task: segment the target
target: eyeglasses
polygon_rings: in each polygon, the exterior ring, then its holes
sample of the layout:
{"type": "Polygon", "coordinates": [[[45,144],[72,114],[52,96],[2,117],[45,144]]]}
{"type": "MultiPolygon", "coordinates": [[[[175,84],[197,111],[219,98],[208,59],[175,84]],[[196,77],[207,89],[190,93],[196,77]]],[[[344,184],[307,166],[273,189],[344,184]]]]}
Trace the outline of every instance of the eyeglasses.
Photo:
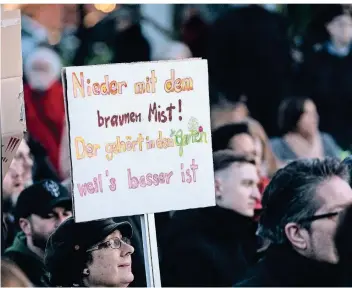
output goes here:
{"type": "Polygon", "coordinates": [[[340,212],[333,212],[317,215],[315,215],[310,217],[304,218],[297,222],[300,224],[308,222],[312,222],[318,220],[326,218],[334,218],[334,217],[339,215],[342,211],[338,211],[340,212]]]}
{"type": "Polygon", "coordinates": [[[108,240],[98,244],[95,246],[87,250],[86,252],[89,252],[106,248],[117,249],[121,248],[122,244],[123,243],[129,245],[130,245],[131,242],[129,238],[126,237],[122,237],[121,239],[117,237],[115,237],[108,240]]]}

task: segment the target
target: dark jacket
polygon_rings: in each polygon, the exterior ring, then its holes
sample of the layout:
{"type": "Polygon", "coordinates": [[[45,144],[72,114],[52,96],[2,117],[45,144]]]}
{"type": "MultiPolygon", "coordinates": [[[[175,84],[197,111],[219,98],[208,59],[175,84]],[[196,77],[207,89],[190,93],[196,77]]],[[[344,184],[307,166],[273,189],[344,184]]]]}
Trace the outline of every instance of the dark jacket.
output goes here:
{"type": "Polygon", "coordinates": [[[253,261],[256,248],[255,225],[250,218],[243,217],[232,211],[216,207],[208,207],[199,209],[180,211],[176,212],[171,221],[168,233],[165,233],[165,237],[161,244],[160,254],[161,264],[160,268],[163,286],[173,287],[178,286],[208,286],[215,286],[219,287],[230,286],[243,276],[249,263],[253,261]]]}
{"type": "Polygon", "coordinates": [[[261,261],[248,271],[247,275],[243,278],[244,280],[238,282],[235,287],[302,287],[314,287],[318,286],[331,287],[339,286],[341,269],[336,265],[319,262],[312,260],[300,255],[291,248],[284,245],[277,247],[269,248],[266,256],[261,261]]]}
{"type": "Polygon", "coordinates": [[[26,243],[26,237],[23,232],[19,232],[16,237],[12,246],[8,248],[5,252],[5,256],[4,257],[9,259],[19,266],[20,269],[24,272],[31,282],[31,283],[37,287],[46,287],[48,286],[45,280],[45,271],[44,264],[41,258],[40,258],[34,253],[29,249],[26,243]]]}

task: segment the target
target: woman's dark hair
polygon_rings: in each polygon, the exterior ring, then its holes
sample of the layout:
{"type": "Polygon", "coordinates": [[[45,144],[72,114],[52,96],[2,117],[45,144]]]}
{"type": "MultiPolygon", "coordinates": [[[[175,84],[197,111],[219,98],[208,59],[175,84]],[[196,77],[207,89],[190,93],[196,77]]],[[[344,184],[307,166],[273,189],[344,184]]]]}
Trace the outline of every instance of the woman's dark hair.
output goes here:
{"type": "Polygon", "coordinates": [[[296,130],[297,124],[301,116],[304,112],[304,106],[306,101],[311,99],[307,97],[301,96],[299,97],[291,97],[284,99],[281,103],[279,107],[278,116],[278,126],[280,131],[283,135],[289,132],[292,132],[296,130]]]}
{"type": "Polygon", "coordinates": [[[243,133],[247,134],[251,136],[248,125],[246,122],[242,122],[238,123],[232,123],[224,125],[220,127],[219,127],[212,132],[212,146],[213,152],[229,149],[228,148],[231,139],[235,136],[243,133]]]}

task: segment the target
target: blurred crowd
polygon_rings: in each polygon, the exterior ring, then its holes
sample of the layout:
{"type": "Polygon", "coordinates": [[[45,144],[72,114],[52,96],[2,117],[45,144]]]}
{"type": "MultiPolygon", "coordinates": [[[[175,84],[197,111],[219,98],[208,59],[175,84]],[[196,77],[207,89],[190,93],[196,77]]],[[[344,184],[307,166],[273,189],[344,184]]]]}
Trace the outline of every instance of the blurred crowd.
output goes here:
{"type": "Polygon", "coordinates": [[[146,287],[141,223],[138,215],[75,224],[72,213],[69,147],[60,71],[63,66],[73,66],[201,57],[208,60],[216,207],[155,214],[162,286],[282,286],[352,286],[351,267],[352,164],[352,112],[352,5],[296,5],[310,7],[309,20],[302,31],[292,34],[289,15],[270,5],[228,5],[209,20],[196,5],[183,6],[177,31],[169,31],[141,13],[136,5],[50,4],[20,5],[22,13],[22,45],[27,132],[3,181],[2,194],[2,285],[9,287],[53,286],[68,287],[81,286],[146,287]],[[168,45],[155,54],[147,34],[143,32],[142,23],[148,23],[170,40],[168,45]]]}

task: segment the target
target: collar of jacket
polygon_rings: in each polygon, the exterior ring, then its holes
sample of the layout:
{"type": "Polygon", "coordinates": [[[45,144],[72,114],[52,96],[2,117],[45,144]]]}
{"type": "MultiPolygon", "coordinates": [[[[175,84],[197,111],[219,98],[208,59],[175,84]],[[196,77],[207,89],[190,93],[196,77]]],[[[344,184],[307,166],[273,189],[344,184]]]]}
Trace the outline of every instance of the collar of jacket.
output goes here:
{"type": "Polygon", "coordinates": [[[262,260],[266,262],[275,277],[281,278],[281,285],[289,283],[295,286],[332,286],[330,287],[336,286],[339,280],[341,271],[339,265],[321,262],[307,258],[294,251],[294,249],[287,244],[270,247],[265,258],[262,260]]]}

